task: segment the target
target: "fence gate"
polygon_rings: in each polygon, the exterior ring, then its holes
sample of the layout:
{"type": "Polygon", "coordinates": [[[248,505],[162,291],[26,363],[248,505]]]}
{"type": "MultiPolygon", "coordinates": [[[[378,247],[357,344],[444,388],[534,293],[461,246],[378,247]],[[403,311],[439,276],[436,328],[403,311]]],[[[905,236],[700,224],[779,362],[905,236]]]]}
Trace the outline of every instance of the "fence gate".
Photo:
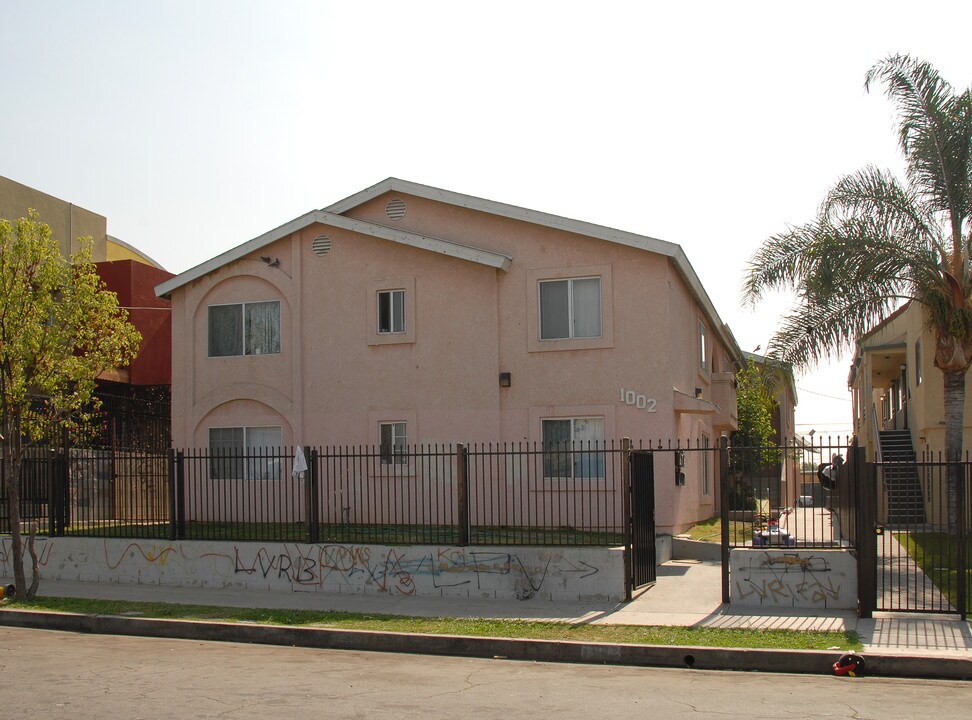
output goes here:
{"type": "Polygon", "coordinates": [[[886,453],[883,460],[872,466],[876,489],[876,510],[875,585],[877,610],[906,612],[960,614],[964,620],[968,614],[969,586],[972,582],[967,570],[966,514],[968,510],[962,496],[967,494],[968,466],[960,465],[957,498],[949,494],[949,464],[944,462],[927,462],[910,457],[898,458],[886,453]]]}
{"type": "Polygon", "coordinates": [[[653,458],[652,451],[631,451],[630,460],[631,496],[630,517],[632,559],[631,566],[631,587],[636,589],[656,582],[655,513],[653,458]]]}

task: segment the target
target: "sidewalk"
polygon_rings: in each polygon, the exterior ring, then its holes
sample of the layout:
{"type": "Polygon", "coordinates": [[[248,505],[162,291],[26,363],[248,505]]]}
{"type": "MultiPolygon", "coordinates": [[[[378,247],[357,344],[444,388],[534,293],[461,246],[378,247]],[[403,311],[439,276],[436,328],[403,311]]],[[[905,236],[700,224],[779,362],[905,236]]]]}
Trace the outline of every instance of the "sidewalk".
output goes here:
{"type": "Polygon", "coordinates": [[[423,616],[479,617],[557,621],[577,623],[814,630],[856,630],[865,646],[863,651],[918,656],[972,659],[972,623],[944,615],[876,614],[873,619],[858,619],[854,613],[837,611],[797,611],[769,610],[764,613],[733,611],[721,602],[721,565],[697,561],[673,561],[659,567],[657,584],[637,594],[631,603],[604,606],[561,603],[538,600],[492,600],[397,596],[385,594],[337,594],[312,591],[287,593],[267,591],[56,581],[43,581],[40,595],[215,605],[221,606],[332,610],[365,613],[423,616]]]}

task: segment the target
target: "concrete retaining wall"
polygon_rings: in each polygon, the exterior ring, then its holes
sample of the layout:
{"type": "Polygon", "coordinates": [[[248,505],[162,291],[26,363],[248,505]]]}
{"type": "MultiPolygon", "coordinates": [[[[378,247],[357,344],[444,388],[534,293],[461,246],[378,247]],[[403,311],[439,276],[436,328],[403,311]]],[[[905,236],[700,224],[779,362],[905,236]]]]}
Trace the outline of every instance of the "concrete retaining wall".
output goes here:
{"type": "MultiPolygon", "coordinates": [[[[39,537],[37,545],[42,564],[40,577],[49,579],[210,587],[237,587],[295,592],[389,593],[402,596],[450,596],[455,597],[541,599],[574,602],[621,601],[624,589],[623,550],[619,548],[391,546],[338,544],[244,543],[206,541],[166,541],[39,537]]],[[[8,537],[0,537],[0,577],[12,578],[8,537]]]]}
{"type": "Polygon", "coordinates": [[[731,605],[735,607],[788,608],[817,608],[857,610],[857,559],[846,550],[808,549],[761,549],[735,548],[730,552],[731,605]]]}

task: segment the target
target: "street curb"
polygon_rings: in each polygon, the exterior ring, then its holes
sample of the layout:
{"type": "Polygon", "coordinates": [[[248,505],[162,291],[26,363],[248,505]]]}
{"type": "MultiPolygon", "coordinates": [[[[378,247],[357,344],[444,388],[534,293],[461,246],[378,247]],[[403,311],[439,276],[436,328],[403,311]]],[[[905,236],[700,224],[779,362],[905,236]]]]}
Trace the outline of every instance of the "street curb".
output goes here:
{"type": "MultiPolygon", "coordinates": [[[[725,670],[809,674],[832,674],[832,666],[841,653],[834,651],[755,649],[640,645],[420,634],[158,619],[36,611],[0,610],[0,626],[115,635],[246,643],[328,649],[405,653],[537,661],[660,667],[709,670],[725,670]]],[[[972,679],[972,659],[868,653],[866,657],[868,676],[961,680],[972,679]]]]}

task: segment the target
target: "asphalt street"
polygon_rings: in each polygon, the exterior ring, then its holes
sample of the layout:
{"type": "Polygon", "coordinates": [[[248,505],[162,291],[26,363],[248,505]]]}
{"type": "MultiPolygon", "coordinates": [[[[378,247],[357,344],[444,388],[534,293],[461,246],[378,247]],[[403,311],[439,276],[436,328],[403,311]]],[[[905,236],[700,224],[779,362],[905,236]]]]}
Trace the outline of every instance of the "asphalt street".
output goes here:
{"type": "Polygon", "coordinates": [[[604,717],[722,718],[745,717],[913,719],[933,710],[937,717],[967,717],[972,695],[972,684],[960,682],[722,672],[543,663],[262,646],[227,643],[94,635],[1,627],[0,636],[0,706],[5,717],[30,718],[283,718],[391,718],[448,717],[507,718],[516,716],[577,718],[604,717]]]}

